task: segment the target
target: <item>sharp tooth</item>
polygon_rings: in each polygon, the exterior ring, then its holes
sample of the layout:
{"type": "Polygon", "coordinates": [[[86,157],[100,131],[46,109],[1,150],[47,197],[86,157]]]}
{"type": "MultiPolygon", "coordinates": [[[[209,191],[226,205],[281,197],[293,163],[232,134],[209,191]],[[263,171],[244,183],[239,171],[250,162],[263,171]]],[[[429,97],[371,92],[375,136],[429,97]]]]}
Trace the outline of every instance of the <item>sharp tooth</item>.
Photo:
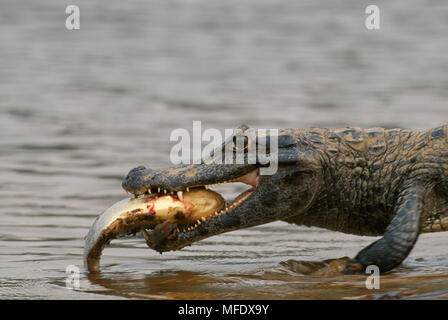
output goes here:
{"type": "Polygon", "coordinates": [[[179,199],[179,200],[183,201],[183,192],[182,191],[178,191],[177,194],[177,195],[179,199]]]}
{"type": "Polygon", "coordinates": [[[201,218],[202,221],[206,221],[206,218],[204,217],[201,218]]]}
{"type": "Polygon", "coordinates": [[[176,232],[179,233],[180,231],[178,227],[176,227],[176,232]]]}
{"type": "Polygon", "coordinates": [[[159,194],[161,190],[159,186],[158,188],[158,192],[159,194]]]}
{"type": "Polygon", "coordinates": [[[148,193],[151,194],[151,189],[148,189],[148,193]]]}
{"type": "Polygon", "coordinates": [[[165,188],[164,190],[164,194],[167,194],[167,190],[165,188]]]}
{"type": "Polygon", "coordinates": [[[206,185],[204,186],[207,191],[209,187],[206,185]]]}
{"type": "Polygon", "coordinates": [[[188,186],[186,189],[187,193],[188,192],[190,191],[188,186]]]}
{"type": "Polygon", "coordinates": [[[197,222],[197,225],[200,225],[201,223],[201,221],[199,219],[197,222]]]}

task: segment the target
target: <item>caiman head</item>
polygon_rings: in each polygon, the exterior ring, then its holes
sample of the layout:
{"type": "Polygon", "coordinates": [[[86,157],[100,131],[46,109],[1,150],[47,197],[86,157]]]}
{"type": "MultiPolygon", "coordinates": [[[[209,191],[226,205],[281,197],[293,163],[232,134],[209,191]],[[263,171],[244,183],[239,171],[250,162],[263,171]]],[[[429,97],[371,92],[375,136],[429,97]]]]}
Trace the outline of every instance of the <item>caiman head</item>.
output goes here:
{"type": "MultiPolygon", "coordinates": [[[[301,137],[300,132],[284,130],[273,136],[268,135],[263,147],[269,157],[265,156],[262,162],[261,157],[257,156],[255,161],[249,161],[248,146],[251,142],[246,135],[243,149],[238,148],[235,135],[226,140],[221,148],[224,157],[224,150],[231,150],[234,161],[238,152],[245,154],[243,164],[223,164],[204,162],[197,164],[184,165],[163,170],[153,170],[142,166],[132,169],[123,180],[122,185],[125,190],[136,196],[161,193],[173,193],[182,198],[183,193],[194,188],[207,188],[211,185],[240,182],[247,184],[249,188],[231,201],[227,201],[225,209],[221,210],[206,218],[201,219],[190,225],[181,229],[171,227],[155,229],[154,232],[161,231],[171,233],[156,237],[164,240],[157,243],[148,244],[154,249],[160,252],[179,249],[192,243],[211,236],[230,231],[286,219],[299,214],[307,210],[313,202],[321,184],[322,166],[317,151],[301,137]],[[264,168],[272,164],[266,162],[266,158],[277,159],[277,171],[273,174],[260,174],[264,168]],[[273,139],[277,139],[276,148],[272,148],[273,139]],[[276,158],[272,152],[277,152],[276,158]]],[[[261,141],[258,134],[253,143],[259,148],[261,141]]],[[[248,127],[243,127],[243,136],[248,127]]]]}

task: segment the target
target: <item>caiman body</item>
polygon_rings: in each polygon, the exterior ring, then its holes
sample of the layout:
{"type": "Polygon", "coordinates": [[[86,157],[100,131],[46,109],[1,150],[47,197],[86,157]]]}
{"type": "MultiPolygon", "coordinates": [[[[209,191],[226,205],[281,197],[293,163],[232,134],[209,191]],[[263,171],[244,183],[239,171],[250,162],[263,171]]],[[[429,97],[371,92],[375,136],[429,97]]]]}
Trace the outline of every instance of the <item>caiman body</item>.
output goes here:
{"type": "Polygon", "coordinates": [[[280,220],[300,225],[319,227],[356,235],[383,236],[358,253],[345,267],[345,273],[361,272],[369,265],[377,265],[382,273],[397,267],[408,255],[421,233],[448,230],[448,128],[446,124],[426,131],[413,131],[402,129],[364,129],[352,127],[336,130],[321,129],[281,130],[278,136],[278,171],[272,175],[258,175],[261,164],[194,164],[163,170],[153,170],[140,167],[131,170],[123,182],[124,189],[136,195],[163,189],[173,192],[231,181],[239,181],[251,185],[252,189],[239,197],[222,212],[217,213],[205,221],[201,221],[184,230],[172,233],[161,241],[149,245],[160,252],[179,249],[202,239],[221,233],[280,220]]]}

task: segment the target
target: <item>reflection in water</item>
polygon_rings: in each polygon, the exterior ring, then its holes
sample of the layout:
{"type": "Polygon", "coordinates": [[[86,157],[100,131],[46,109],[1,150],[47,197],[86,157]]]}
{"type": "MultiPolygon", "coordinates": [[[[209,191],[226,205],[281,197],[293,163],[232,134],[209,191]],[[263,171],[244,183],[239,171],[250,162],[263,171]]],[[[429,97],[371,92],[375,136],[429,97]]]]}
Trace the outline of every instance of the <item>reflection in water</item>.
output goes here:
{"type": "Polygon", "coordinates": [[[206,272],[200,272],[177,270],[167,270],[156,272],[150,275],[135,278],[125,273],[88,274],[87,278],[93,284],[100,286],[101,290],[89,290],[89,292],[123,296],[130,298],[157,299],[305,299],[395,299],[399,298],[414,299],[446,299],[448,295],[448,275],[402,276],[391,274],[380,276],[380,290],[368,290],[365,286],[366,276],[360,275],[342,275],[333,270],[332,275],[327,272],[333,262],[339,263],[346,262],[346,258],[318,262],[288,260],[281,263],[279,267],[256,270],[249,273],[226,273],[220,272],[213,274],[206,272]]]}

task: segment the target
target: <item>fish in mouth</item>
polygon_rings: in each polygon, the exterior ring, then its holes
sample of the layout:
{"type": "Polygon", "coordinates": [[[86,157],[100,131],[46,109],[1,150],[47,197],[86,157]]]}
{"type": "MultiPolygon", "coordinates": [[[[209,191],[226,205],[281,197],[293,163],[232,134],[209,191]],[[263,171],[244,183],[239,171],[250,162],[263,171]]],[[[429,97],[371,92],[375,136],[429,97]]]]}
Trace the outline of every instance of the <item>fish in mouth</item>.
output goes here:
{"type": "MultiPolygon", "coordinates": [[[[187,204],[192,204],[191,213],[179,214],[173,219],[167,219],[154,226],[150,235],[145,229],[141,230],[149,247],[162,253],[164,251],[160,246],[167,238],[171,239],[176,235],[194,231],[200,226],[221,217],[250,197],[250,196],[256,189],[258,185],[259,171],[260,170],[256,169],[240,177],[208,185],[187,187],[182,191],[178,191],[172,195],[181,201],[187,204]],[[237,195],[237,197],[230,201],[225,201],[223,197],[212,189],[223,184],[238,182],[244,183],[252,187],[237,195]]],[[[153,190],[149,190],[142,197],[153,194],[153,190]]],[[[157,187],[157,196],[162,194],[157,187]]],[[[169,193],[164,189],[163,194],[169,193]]]]}
{"type": "Polygon", "coordinates": [[[251,188],[246,190],[231,201],[225,201],[221,195],[210,189],[215,188],[215,184],[205,185],[198,185],[187,187],[183,190],[171,191],[160,187],[149,189],[141,194],[132,194],[131,198],[123,199],[112,206],[96,219],[86,238],[86,243],[84,252],[86,268],[91,272],[98,272],[100,258],[105,246],[114,239],[136,234],[140,231],[149,247],[158,251],[159,245],[166,240],[173,239],[176,235],[193,231],[203,223],[225,214],[230,210],[244,201],[254,192],[258,185],[259,169],[254,170],[240,177],[216,183],[217,185],[240,182],[250,185],[251,188]]]}

